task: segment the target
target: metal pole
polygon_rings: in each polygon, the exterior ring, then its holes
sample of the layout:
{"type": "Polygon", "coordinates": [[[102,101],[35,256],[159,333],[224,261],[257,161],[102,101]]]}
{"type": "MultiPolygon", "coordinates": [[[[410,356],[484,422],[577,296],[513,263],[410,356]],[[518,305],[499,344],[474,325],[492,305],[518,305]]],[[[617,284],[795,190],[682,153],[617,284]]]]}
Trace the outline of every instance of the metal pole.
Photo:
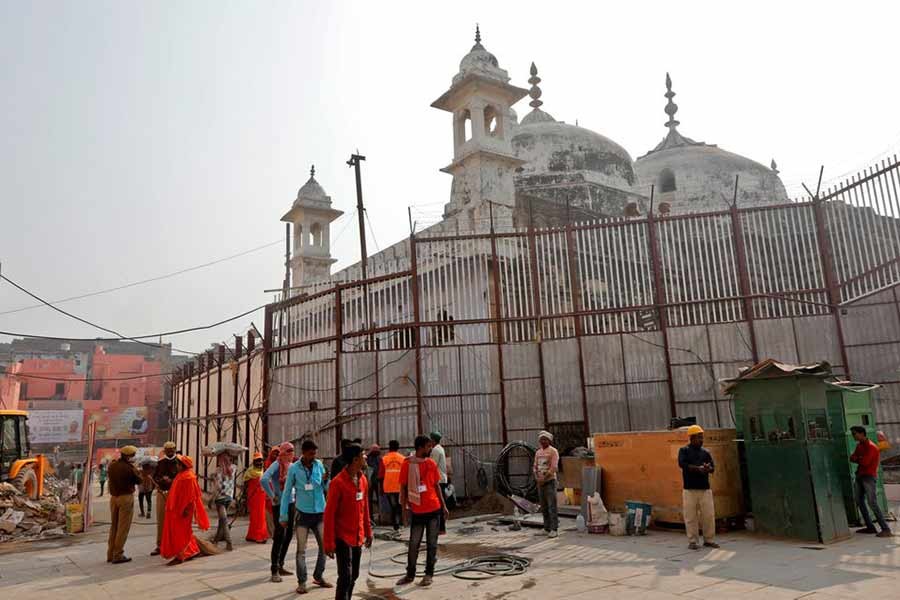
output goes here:
{"type": "MultiPolygon", "coordinates": [[[[567,218],[565,229],[567,248],[568,267],[573,311],[582,312],[581,284],[577,266],[577,257],[575,237],[572,230],[571,221],[567,218]]],[[[584,433],[585,439],[591,435],[589,423],[582,341],[583,329],[583,317],[575,316],[574,321],[576,341],[577,346],[581,401],[584,425],[584,433]]]]}
{"type": "MultiPolygon", "coordinates": [[[[232,374],[233,378],[233,406],[235,411],[239,411],[239,383],[240,361],[243,351],[243,338],[240,336],[235,336],[235,349],[234,354],[235,368],[232,374]]],[[[236,416],[232,418],[232,442],[237,444],[238,424],[238,419],[236,416]]]]}
{"type": "Polygon", "coordinates": [[[647,224],[654,286],[654,303],[659,316],[659,323],[665,362],[671,417],[676,417],[676,404],[667,331],[668,325],[668,317],[665,305],[666,300],[661,268],[661,260],[656,231],[656,221],[653,211],[653,203],[655,186],[651,186],[650,210],[648,214],[647,224]]]}
{"type": "Polygon", "coordinates": [[[842,323],[838,306],[840,302],[840,292],[834,268],[833,251],[828,234],[827,216],[825,212],[825,202],[818,196],[818,190],[812,202],[818,248],[822,261],[824,279],[827,290],[830,310],[834,318],[837,338],[846,378],[851,379],[850,367],[847,355],[842,323]]]}
{"type": "Polygon", "coordinates": [[[245,445],[248,449],[245,453],[245,467],[250,464],[251,433],[250,420],[250,414],[252,398],[251,395],[251,381],[253,352],[255,348],[255,336],[252,330],[247,332],[247,358],[246,362],[247,366],[246,383],[246,408],[247,412],[245,418],[245,445]]]}
{"type": "Polygon", "coordinates": [[[410,259],[411,269],[410,282],[412,294],[414,327],[413,331],[414,335],[413,339],[415,352],[415,362],[417,413],[417,430],[420,432],[424,431],[423,423],[421,363],[420,298],[419,281],[417,265],[417,257],[416,240],[415,236],[411,231],[410,238],[410,259]]]}
{"type": "MultiPolygon", "coordinates": [[[[272,328],[273,318],[271,306],[266,306],[264,318],[262,369],[263,387],[261,405],[262,448],[259,450],[264,451],[266,446],[269,442],[269,423],[268,414],[271,390],[270,378],[271,376],[271,363],[273,359],[273,339],[272,328]]],[[[283,313],[287,313],[287,310],[282,310],[283,313]]]]}
{"type": "Polygon", "coordinates": [[[336,453],[341,451],[340,442],[342,438],[341,409],[341,368],[343,336],[343,321],[341,291],[341,287],[336,287],[334,293],[335,304],[334,308],[335,320],[335,362],[334,375],[335,409],[335,443],[336,453]]]}
{"type": "MultiPolygon", "coordinates": [[[[213,358],[213,354],[210,349],[206,355],[206,387],[205,410],[203,424],[204,422],[204,446],[209,446],[210,415],[210,383],[212,374],[213,358]]],[[[208,478],[209,461],[208,457],[204,457],[204,477],[208,478]]]]}
{"type": "Polygon", "coordinates": [[[366,280],[368,276],[367,267],[367,253],[365,227],[365,210],[363,202],[360,163],[365,160],[365,156],[353,153],[347,163],[348,165],[354,167],[355,173],[358,218],[360,242],[362,279],[366,280]]]}
{"type": "Polygon", "coordinates": [[[216,426],[217,442],[221,434],[222,425],[220,416],[222,412],[222,389],[223,383],[222,381],[223,365],[225,361],[225,346],[220,344],[218,348],[217,385],[217,413],[216,426]]]}
{"type": "Polygon", "coordinates": [[[755,329],[753,301],[750,296],[752,295],[748,271],[746,248],[744,241],[743,225],[736,205],[737,201],[738,174],[735,178],[734,195],[730,210],[731,226],[737,264],[739,288],[743,306],[744,318],[748,325],[752,359],[754,364],[759,363],[758,349],[755,329]]]}
{"type": "MultiPolygon", "coordinates": [[[[492,204],[489,204],[490,223],[491,261],[492,269],[493,297],[495,324],[495,336],[497,349],[501,411],[502,440],[504,445],[508,443],[508,438],[505,388],[504,383],[503,350],[504,330],[503,330],[500,287],[499,262],[496,241],[496,235],[494,227],[492,204]]],[[[462,397],[462,390],[460,386],[460,397],[462,397]]]]}
{"type": "MultiPolygon", "coordinates": [[[[196,444],[195,448],[196,456],[194,456],[194,464],[199,466],[202,455],[200,448],[200,415],[201,393],[201,384],[202,374],[204,370],[204,355],[200,354],[197,358],[198,369],[197,370],[197,386],[196,419],[195,423],[196,433],[196,444]]],[[[206,479],[204,479],[204,491],[206,491],[206,479]]],[[[197,471],[199,474],[199,467],[197,471]]]]}
{"type": "Polygon", "coordinates": [[[540,292],[540,286],[536,248],[536,236],[531,217],[527,233],[531,275],[531,285],[533,297],[533,305],[535,318],[535,328],[538,358],[539,381],[544,427],[548,427],[549,419],[549,412],[547,402],[542,345],[542,327],[541,316],[542,312],[540,292]]]}

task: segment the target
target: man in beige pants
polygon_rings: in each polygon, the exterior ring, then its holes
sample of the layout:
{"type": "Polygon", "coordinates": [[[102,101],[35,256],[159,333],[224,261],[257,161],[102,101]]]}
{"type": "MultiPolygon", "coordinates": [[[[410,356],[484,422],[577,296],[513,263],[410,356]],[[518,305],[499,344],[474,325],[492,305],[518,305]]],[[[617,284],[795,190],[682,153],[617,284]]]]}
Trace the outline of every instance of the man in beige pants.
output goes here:
{"type": "Polygon", "coordinates": [[[125,557],[124,548],[131,526],[134,509],[134,494],[135,488],[141,481],[140,474],[134,466],[133,461],[136,451],[135,446],[126,446],[120,449],[120,458],[111,463],[108,470],[108,482],[109,486],[111,523],[108,541],[107,562],[118,564],[130,562],[131,558],[125,557]]]}
{"type": "Polygon", "coordinates": [[[714,464],[711,454],[703,448],[704,434],[703,429],[697,425],[693,425],[688,428],[689,444],[679,449],[678,462],[683,474],[683,508],[686,531],[689,539],[689,548],[693,550],[699,549],[699,529],[702,525],[704,546],[712,548],[720,548],[715,541],[715,510],[713,496],[709,482],[709,475],[714,472],[714,464]]]}
{"type": "Polygon", "coordinates": [[[166,505],[168,492],[177,473],[176,444],[171,441],[164,443],[164,452],[158,462],[153,476],[157,487],[156,510],[156,521],[157,532],[155,549],[151,552],[151,556],[159,555],[166,512],[166,505]]]}

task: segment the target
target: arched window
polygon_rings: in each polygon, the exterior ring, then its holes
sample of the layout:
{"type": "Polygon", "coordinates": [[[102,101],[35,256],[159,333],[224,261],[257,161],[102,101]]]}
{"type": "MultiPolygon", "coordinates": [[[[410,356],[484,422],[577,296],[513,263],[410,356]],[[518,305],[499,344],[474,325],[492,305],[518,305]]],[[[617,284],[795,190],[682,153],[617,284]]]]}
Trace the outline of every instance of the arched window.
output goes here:
{"type": "Polygon", "coordinates": [[[322,244],[322,230],[320,224],[316,223],[311,226],[310,231],[310,245],[317,247],[320,247],[322,244]]]}
{"type": "Polygon", "coordinates": [[[463,118],[464,133],[463,138],[464,142],[471,140],[473,135],[472,128],[472,123],[470,111],[466,110],[464,113],[463,118]]]}
{"type": "Polygon", "coordinates": [[[493,106],[489,106],[484,109],[484,116],[485,134],[489,136],[496,136],[501,133],[499,116],[496,110],[493,106]]]}
{"type": "Polygon", "coordinates": [[[299,224],[295,224],[294,235],[294,249],[297,250],[301,248],[303,244],[303,225],[299,224]]]}
{"type": "Polygon", "coordinates": [[[657,184],[660,192],[663,193],[676,191],[676,180],[674,172],[670,169],[666,168],[661,171],[659,175],[657,184]]]}

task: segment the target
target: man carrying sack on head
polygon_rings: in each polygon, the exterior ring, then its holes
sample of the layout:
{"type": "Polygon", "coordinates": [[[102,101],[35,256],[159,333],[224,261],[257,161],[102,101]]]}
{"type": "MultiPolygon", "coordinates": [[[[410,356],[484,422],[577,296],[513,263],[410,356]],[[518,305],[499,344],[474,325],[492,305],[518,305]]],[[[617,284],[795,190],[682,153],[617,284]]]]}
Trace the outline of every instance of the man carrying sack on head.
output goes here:
{"type": "Polygon", "coordinates": [[[120,448],[120,458],[112,462],[109,467],[108,472],[110,499],[110,517],[111,523],[108,540],[107,561],[114,564],[129,563],[132,559],[124,555],[124,548],[130,529],[133,517],[135,488],[141,481],[141,477],[133,462],[137,449],[131,445],[120,448]]]}
{"type": "Polygon", "coordinates": [[[168,440],[163,447],[163,453],[160,457],[153,475],[153,479],[156,484],[156,548],[151,552],[151,556],[160,555],[160,548],[163,532],[168,493],[179,470],[178,461],[176,457],[176,446],[174,442],[168,440]]]}

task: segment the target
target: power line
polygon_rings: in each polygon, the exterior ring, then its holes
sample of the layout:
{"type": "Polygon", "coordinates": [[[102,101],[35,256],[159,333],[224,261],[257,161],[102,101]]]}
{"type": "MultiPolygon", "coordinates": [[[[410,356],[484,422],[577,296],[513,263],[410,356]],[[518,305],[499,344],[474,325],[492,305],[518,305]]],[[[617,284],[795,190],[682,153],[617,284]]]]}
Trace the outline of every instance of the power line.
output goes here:
{"type": "MultiPolygon", "coordinates": [[[[126,289],[162,280],[208,267],[253,253],[263,249],[282,244],[284,240],[280,239],[275,241],[225,257],[162,275],[125,284],[52,301],[48,303],[53,305],[96,296],[126,289]]],[[[0,315],[12,314],[45,306],[47,304],[41,303],[4,311],[0,311],[0,315]]]]}
{"type": "MultiPolygon", "coordinates": [[[[68,312],[51,304],[8,278],[0,273],[0,279],[4,280],[28,295],[40,301],[56,311],[81,322],[106,332],[111,333],[119,337],[111,338],[80,338],[33,335],[4,331],[0,331],[0,334],[23,337],[32,337],[40,339],[83,341],[132,341],[153,348],[160,348],[159,344],[150,344],[140,340],[168,336],[210,329],[241,318],[263,309],[267,305],[261,305],[236,315],[211,324],[157,333],[135,336],[125,336],[115,330],[109,329],[68,312]]],[[[196,353],[179,350],[192,355],[196,353]]]]}

